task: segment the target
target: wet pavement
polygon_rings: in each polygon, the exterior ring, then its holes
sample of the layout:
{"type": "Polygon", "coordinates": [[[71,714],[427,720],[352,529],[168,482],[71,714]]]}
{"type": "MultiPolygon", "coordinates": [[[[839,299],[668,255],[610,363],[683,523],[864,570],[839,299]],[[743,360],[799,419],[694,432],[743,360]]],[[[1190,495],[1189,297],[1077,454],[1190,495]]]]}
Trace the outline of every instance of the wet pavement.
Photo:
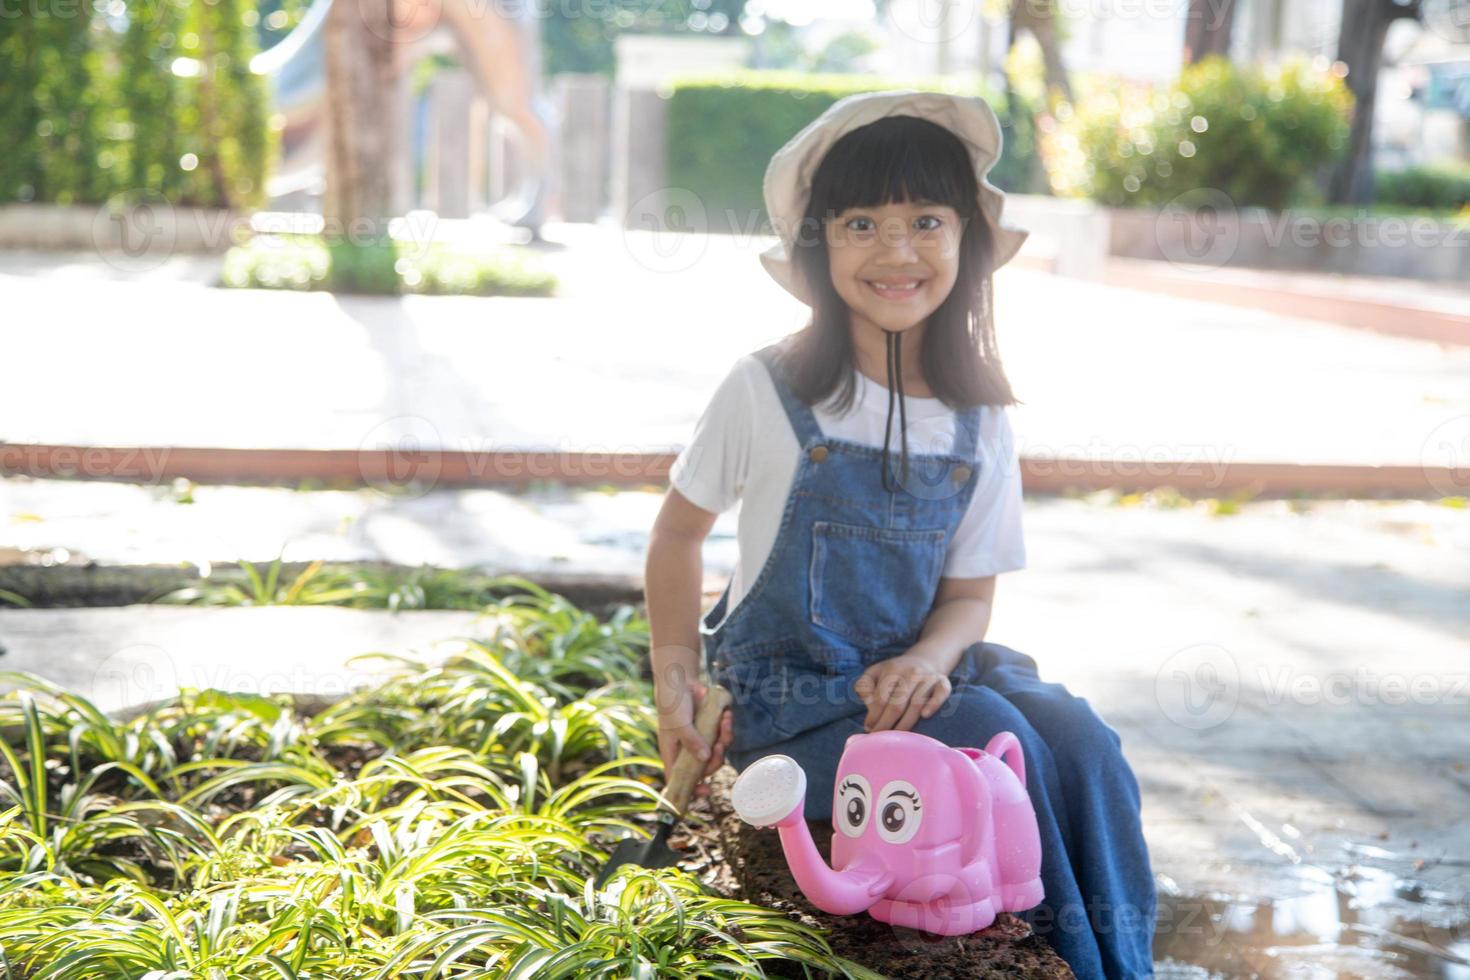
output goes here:
{"type": "Polygon", "coordinates": [[[1302,872],[1299,893],[1263,900],[1222,895],[1184,895],[1173,882],[1160,896],[1160,930],[1156,933],[1155,950],[1160,980],[1181,980],[1214,977],[1257,977],[1263,980],[1358,978],[1362,980],[1409,980],[1415,978],[1462,980],[1470,976],[1470,911],[1464,895],[1468,882],[1462,875],[1440,885],[1425,884],[1409,858],[1384,851],[1375,865],[1358,864],[1363,857],[1350,847],[1343,850],[1355,862],[1332,872],[1314,866],[1302,872]]]}

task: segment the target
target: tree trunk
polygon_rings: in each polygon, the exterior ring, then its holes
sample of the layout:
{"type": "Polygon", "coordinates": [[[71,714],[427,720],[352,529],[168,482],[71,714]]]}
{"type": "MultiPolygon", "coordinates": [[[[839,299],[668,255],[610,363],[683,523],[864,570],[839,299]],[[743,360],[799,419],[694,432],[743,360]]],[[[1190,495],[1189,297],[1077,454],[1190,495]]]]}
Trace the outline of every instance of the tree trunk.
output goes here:
{"type": "Polygon", "coordinates": [[[1382,60],[1384,41],[1389,25],[1400,17],[1419,17],[1419,0],[1404,4],[1391,0],[1344,0],[1337,56],[1348,68],[1346,82],[1355,99],[1348,152],[1332,173],[1328,189],[1329,199],[1334,203],[1366,204],[1373,196],[1372,135],[1378,76],[1382,60]]]}
{"type": "Polygon", "coordinates": [[[1067,72],[1061,54],[1059,42],[1056,35],[1055,7],[1052,0],[1015,0],[1012,8],[1010,41],[1012,47],[1022,31],[1029,31],[1036,39],[1043,53],[1044,79],[1049,98],[1053,93],[1060,93],[1061,97],[1070,102],[1073,97],[1067,72]]]}
{"type": "Polygon", "coordinates": [[[1185,32],[1184,64],[1194,64],[1213,53],[1229,58],[1236,8],[1235,0],[1190,0],[1185,32]]]}
{"type": "Polygon", "coordinates": [[[394,177],[398,156],[406,152],[395,85],[393,0],[334,0],[326,26],[326,50],[328,141],[323,211],[328,233],[349,231],[387,238],[386,220],[402,210],[394,192],[394,177]]]}

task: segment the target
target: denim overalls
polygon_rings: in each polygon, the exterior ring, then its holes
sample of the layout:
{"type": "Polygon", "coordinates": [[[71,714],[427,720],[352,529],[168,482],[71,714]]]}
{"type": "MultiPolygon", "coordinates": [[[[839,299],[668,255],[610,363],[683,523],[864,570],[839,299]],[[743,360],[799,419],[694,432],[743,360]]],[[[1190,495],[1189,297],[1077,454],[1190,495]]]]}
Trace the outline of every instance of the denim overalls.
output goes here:
{"type": "MultiPolygon", "coordinates": [[[[852,686],[866,667],[902,652],[917,640],[941,579],[947,546],[974,493],[979,406],[958,413],[954,444],[948,453],[909,454],[909,475],[895,492],[883,490],[880,468],[885,458],[877,448],[824,436],[813,413],[782,380],[773,345],[756,353],[767,367],[800,447],[801,456],[770,555],[734,611],[727,616],[729,587],[702,620],[705,661],[711,677],[733,693],[733,738],[725,756],[739,771],[766,754],[785,753],[800,762],[808,778],[806,818],[830,820],[836,770],[847,737],[862,731],[867,708],[852,686]]],[[[1020,915],[1068,961],[1079,979],[1149,977],[1156,896],[1141,825],[1139,789],[1115,731],[1061,684],[1040,681],[1033,658],[1002,645],[983,641],[966,649],[951,676],[952,694],[941,709],[912,728],[953,746],[982,747],[997,732],[1011,730],[1023,744],[1029,792],[1038,817],[1043,850],[1044,903],[1020,915]]]]}

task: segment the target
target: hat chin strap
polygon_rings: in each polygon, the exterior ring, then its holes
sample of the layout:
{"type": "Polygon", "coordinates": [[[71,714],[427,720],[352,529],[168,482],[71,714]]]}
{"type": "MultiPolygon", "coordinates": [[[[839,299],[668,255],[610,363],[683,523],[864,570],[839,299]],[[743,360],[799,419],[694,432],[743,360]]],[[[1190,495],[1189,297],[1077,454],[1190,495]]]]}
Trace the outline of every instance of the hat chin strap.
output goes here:
{"type": "Polygon", "coordinates": [[[896,390],[899,407],[901,444],[901,483],[908,479],[908,463],[905,413],[901,363],[901,340],[898,332],[883,328],[885,333],[888,404],[882,462],[882,484],[885,490],[893,492],[899,488],[891,484],[890,473],[890,449],[892,418],[896,390]]]}

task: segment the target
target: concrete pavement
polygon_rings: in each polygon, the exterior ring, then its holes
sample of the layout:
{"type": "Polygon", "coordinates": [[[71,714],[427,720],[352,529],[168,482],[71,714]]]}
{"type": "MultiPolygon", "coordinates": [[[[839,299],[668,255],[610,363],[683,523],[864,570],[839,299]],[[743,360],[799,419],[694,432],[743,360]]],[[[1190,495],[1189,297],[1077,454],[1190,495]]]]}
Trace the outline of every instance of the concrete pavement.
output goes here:
{"type": "MultiPolygon", "coordinates": [[[[567,284],[561,300],[422,297],[379,299],[206,288],[187,262],[171,277],[89,276],[97,258],[0,255],[0,296],[8,312],[0,329],[13,368],[0,388],[1,435],[8,443],[357,449],[385,438],[474,452],[533,447],[616,453],[675,450],[686,441],[711,392],[736,357],[799,326],[803,310],[764,275],[754,257],[765,239],[710,238],[670,244],[646,235],[583,226],[572,244],[545,257],[567,284]]],[[[1057,277],[1019,265],[1002,270],[996,283],[999,348],[1022,405],[1012,410],[1022,455],[1110,460],[1184,459],[1209,469],[1235,462],[1344,463],[1358,465],[1468,465],[1462,430],[1470,429],[1470,349],[1373,334],[1260,311],[1057,277]]]]}

